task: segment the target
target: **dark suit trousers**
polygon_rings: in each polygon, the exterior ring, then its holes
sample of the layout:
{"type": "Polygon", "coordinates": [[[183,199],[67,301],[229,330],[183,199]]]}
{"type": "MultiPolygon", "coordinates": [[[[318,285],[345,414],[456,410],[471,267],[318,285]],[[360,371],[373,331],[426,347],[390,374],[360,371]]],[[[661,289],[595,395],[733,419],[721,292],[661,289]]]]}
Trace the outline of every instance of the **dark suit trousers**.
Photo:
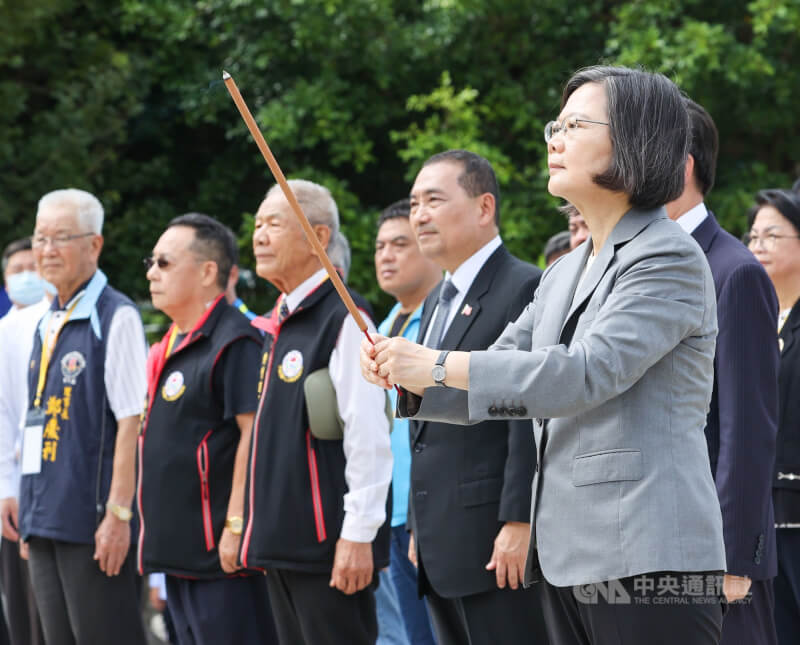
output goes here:
{"type": "Polygon", "coordinates": [[[352,595],[346,595],[337,589],[329,586],[330,574],[318,574],[279,569],[269,569],[266,579],[274,619],[281,645],[374,645],[378,634],[375,599],[375,583],[352,595]]]}
{"type": "Polygon", "coordinates": [[[28,572],[28,563],[19,556],[19,544],[2,538],[2,546],[0,546],[0,582],[5,600],[5,606],[7,614],[7,622],[11,645],[40,645],[44,643],[42,631],[28,572]]]}
{"type": "Polygon", "coordinates": [[[533,645],[547,645],[547,638],[543,621],[537,585],[526,589],[501,589],[455,598],[442,598],[431,589],[426,597],[438,645],[497,645],[523,643],[533,645]]]}
{"type": "MultiPolygon", "coordinates": [[[[652,590],[643,593],[634,586],[634,577],[602,584],[615,591],[605,596],[597,591],[595,585],[581,585],[574,587],[556,587],[544,581],[542,591],[545,620],[551,644],[563,645],[718,645],[721,635],[723,609],[717,596],[704,597],[702,602],[678,594],[659,594],[658,582],[652,590]]],[[[658,581],[662,573],[647,574],[658,581]]],[[[680,579],[681,574],[664,574],[680,579]]]]}
{"type": "Polygon", "coordinates": [[[724,618],[721,645],[777,645],[777,638],[774,617],[774,603],[773,580],[752,580],[750,591],[745,599],[728,605],[724,618]]]}
{"type": "Polygon", "coordinates": [[[778,561],[778,576],[774,579],[775,601],[775,620],[779,645],[796,645],[800,631],[800,529],[792,528],[782,528],[776,530],[778,561]]]}
{"type": "Polygon", "coordinates": [[[179,645],[216,645],[222,643],[237,643],[259,645],[277,645],[278,640],[271,614],[266,582],[263,576],[257,575],[205,580],[188,579],[166,575],[167,603],[179,645]]]}
{"type": "Polygon", "coordinates": [[[109,577],[102,572],[93,557],[95,545],[68,543],[40,537],[30,537],[29,542],[29,568],[31,581],[40,615],[46,643],[50,645],[75,645],[112,643],[116,645],[143,645],[147,642],[140,614],[132,549],[117,576],[109,577]]]}

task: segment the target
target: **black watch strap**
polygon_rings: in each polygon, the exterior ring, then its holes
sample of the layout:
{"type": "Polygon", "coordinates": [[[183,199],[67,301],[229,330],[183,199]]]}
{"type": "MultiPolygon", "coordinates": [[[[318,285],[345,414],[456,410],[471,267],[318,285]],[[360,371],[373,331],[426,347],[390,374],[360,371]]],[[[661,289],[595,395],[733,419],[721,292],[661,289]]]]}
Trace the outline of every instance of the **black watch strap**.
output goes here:
{"type": "Polygon", "coordinates": [[[444,366],[447,356],[450,352],[450,350],[444,350],[439,355],[435,363],[434,374],[434,380],[438,386],[447,387],[445,383],[446,373],[444,366]],[[440,377],[436,378],[438,374],[440,377]],[[442,369],[435,369],[440,368],[442,369]]]}

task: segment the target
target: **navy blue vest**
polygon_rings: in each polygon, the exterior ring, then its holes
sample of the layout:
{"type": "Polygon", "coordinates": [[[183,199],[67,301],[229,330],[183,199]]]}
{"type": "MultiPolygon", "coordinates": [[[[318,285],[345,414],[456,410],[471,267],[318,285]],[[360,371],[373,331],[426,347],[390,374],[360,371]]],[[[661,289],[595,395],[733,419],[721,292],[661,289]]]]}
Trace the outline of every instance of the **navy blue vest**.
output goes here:
{"type": "MultiPolygon", "coordinates": [[[[346,464],[341,440],[318,440],[310,434],[303,384],[307,375],[328,365],[347,311],[330,281],[326,280],[302,301],[296,310],[272,333],[267,333],[262,354],[262,390],[252,438],[245,503],[245,527],[240,554],[241,562],[248,568],[278,568],[320,573],[331,572],[336,544],[344,517],[343,497],[347,490],[344,472],[346,464]]],[[[376,570],[388,566],[389,522],[388,518],[373,541],[373,556],[376,570]]],[[[366,309],[369,305],[359,296],[351,291],[357,304],[366,309]]]]}
{"type": "MultiPolygon", "coordinates": [[[[131,300],[106,284],[106,277],[98,270],[86,287],[86,292],[59,334],[47,372],[40,408],[45,412],[41,473],[22,476],[19,509],[19,528],[22,537],[38,536],[76,543],[93,544],[95,531],[104,515],[112,474],[117,425],[106,395],[104,373],[106,343],[114,312],[122,305],[135,306],[131,300]]],[[[42,332],[36,332],[29,368],[29,409],[34,405],[42,351],[42,332]]],[[[40,330],[44,331],[49,316],[45,315],[40,330]]],[[[58,308],[56,299],[52,309],[58,308]]]]}

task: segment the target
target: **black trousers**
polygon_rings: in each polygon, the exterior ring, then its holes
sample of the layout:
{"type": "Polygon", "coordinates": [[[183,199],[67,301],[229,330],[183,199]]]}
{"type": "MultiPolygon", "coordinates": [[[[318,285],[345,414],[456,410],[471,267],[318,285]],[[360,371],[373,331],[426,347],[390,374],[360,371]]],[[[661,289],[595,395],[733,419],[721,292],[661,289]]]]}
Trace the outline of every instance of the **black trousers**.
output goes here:
{"type": "Polygon", "coordinates": [[[778,564],[778,574],[774,580],[775,602],[775,620],[779,645],[794,645],[798,642],[800,631],[800,529],[794,528],[778,528],[776,533],[778,564]]]}
{"type": "Polygon", "coordinates": [[[29,571],[47,645],[82,645],[86,644],[145,645],[146,641],[137,596],[132,549],[118,576],[107,577],[93,559],[94,545],[68,543],[40,537],[32,537],[29,541],[29,571]]]}
{"type": "Polygon", "coordinates": [[[222,643],[240,643],[250,645],[277,645],[278,641],[273,623],[265,580],[262,575],[206,580],[185,579],[166,575],[167,603],[179,645],[218,645],[222,643]]]}
{"type": "MultiPolygon", "coordinates": [[[[773,579],[752,581],[750,591],[745,599],[727,605],[723,623],[722,636],[720,641],[721,645],[777,645],[777,639],[774,616],[774,602],[773,579]]],[[[795,638],[800,638],[800,632],[795,632],[795,638]]]]}
{"type": "Polygon", "coordinates": [[[280,643],[284,645],[374,645],[378,633],[374,592],[377,582],[352,595],[347,595],[329,586],[330,574],[318,574],[276,569],[270,569],[266,577],[270,600],[280,643]]]}
{"type": "Polygon", "coordinates": [[[546,582],[542,583],[542,600],[550,642],[557,645],[718,645],[722,629],[721,574],[662,572],[615,580],[595,585],[579,585],[575,587],[556,587],[546,582]]]}
{"type": "Polygon", "coordinates": [[[19,544],[2,538],[2,543],[0,547],[0,583],[2,587],[6,612],[6,622],[11,645],[44,645],[44,640],[41,625],[30,581],[27,562],[19,556],[19,544]]]}
{"type": "Polygon", "coordinates": [[[431,588],[426,597],[438,645],[494,645],[523,643],[533,645],[546,645],[548,641],[542,612],[538,586],[534,586],[527,589],[521,587],[516,590],[505,588],[454,598],[442,598],[431,588]]]}

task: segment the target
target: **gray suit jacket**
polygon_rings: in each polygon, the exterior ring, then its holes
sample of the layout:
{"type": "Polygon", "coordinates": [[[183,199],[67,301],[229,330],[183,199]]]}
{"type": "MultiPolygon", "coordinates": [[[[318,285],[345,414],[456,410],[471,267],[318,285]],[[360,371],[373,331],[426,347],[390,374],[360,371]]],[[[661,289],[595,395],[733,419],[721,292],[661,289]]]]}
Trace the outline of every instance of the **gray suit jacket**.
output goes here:
{"type": "Polygon", "coordinates": [[[711,474],[704,430],[712,389],[714,348],[717,329],[715,289],[707,261],[696,242],[666,217],[664,210],[642,211],[634,209],[621,218],[576,291],[592,242],[588,242],[556,262],[544,274],[534,300],[488,351],[472,352],[470,362],[470,391],[445,409],[435,409],[436,397],[422,398],[417,417],[465,424],[505,416],[536,418],[533,425],[539,464],[533,480],[531,545],[526,568],[526,584],[539,579],[540,572],[554,586],[585,584],[658,571],[704,572],[726,569],[720,508],[711,474]]]}

